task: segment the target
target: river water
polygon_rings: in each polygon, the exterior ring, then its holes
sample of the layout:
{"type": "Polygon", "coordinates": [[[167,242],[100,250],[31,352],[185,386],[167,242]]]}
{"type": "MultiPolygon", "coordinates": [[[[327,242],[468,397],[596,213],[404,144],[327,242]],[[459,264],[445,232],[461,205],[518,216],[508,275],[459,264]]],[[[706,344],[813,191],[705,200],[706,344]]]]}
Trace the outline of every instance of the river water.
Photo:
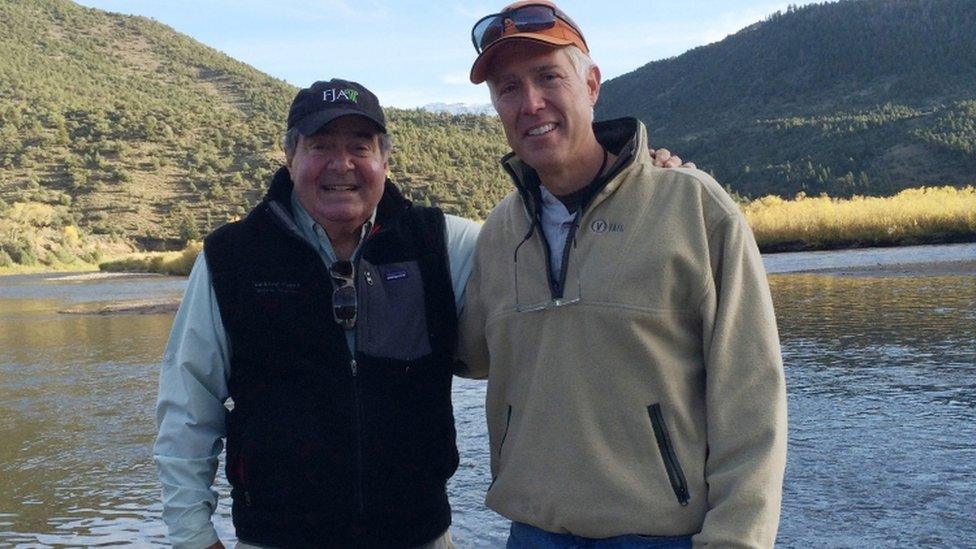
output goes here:
{"type": "MultiPolygon", "coordinates": [[[[773,273],[770,277],[782,339],[789,394],[790,429],[788,466],[778,544],[783,547],[976,547],[976,277],[968,275],[932,276],[917,274],[887,277],[773,273]]],[[[93,280],[33,275],[0,278],[0,547],[147,546],[166,545],[151,450],[157,367],[172,319],[170,314],[130,315],[67,315],[56,312],[82,303],[180,296],[185,280],[154,277],[93,280]]],[[[504,544],[507,523],[482,505],[489,477],[483,412],[484,382],[457,380],[454,393],[462,462],[449,487],[455,513],[453,531],[458,547],[498,547],[504,544]]],[[[779,254],[766,259],[771,272],[976,259],[976,245],[811,254],[779,254]]],[[[216,485],[223,495],[214,521],[225,542],[234,540],[227,502],[228,487],[221,471],[216,485]]]]}

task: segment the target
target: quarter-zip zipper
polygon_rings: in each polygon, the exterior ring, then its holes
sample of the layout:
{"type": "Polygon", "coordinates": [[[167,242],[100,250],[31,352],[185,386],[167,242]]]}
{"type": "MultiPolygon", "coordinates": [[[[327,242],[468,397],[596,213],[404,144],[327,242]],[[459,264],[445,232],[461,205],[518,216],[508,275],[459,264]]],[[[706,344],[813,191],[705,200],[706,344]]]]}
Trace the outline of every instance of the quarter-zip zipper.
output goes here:
{"type": "Polygon", "coordinates": [[[669,478],[670,483],[680,505],[687,506],[690,499],[689,491],[686,479],[679,462],[669,433],[666,426],[660,404],[654,404],[648,407],[648,412],[661,455],[669,478]]]}
{"type": "Polygon", "coordinates": [[[535,225],[540,238],[544,256],[546,268],[545,276],[550,290],[551,299],[556,299],[562,296],[562,292],[558,281],[555,281],[551,275],[552,269],[552,265],[550,249],[547,236],[541,227],[541,218],[535,225]]]}
{"type": "Polygon", "coordinates": [[[563,247],[562,258],[562,263],[556,280],[551,276],[552,266],[551,249],[544,231],[541,226],[541,218],[536,224],[536,230],[541,237],[546,266],[546,277],[550,290],[552,300],[559,300],[564,297],[566,281],[571,252],[571,248],[575,248],[575,236],[582,214],[582,210],[577,210],[563,247]]]}
{"type": "Polygon", "coordinates": [[[564,244],[561,267],[559,275],[558,288],[558,295],[553,296],[554,299],[560,299],[564,297],[567,274],[568,274],[568,267],[570,259],[571,248],[575,248],[576,244],[575,240],[575,236],[582,214],[582,207],[575,212],[572,224],[564,244]]]}
{"type": "MultiPolygon", "coordinates": [[[[556,283],[551,275],[552,270],[551,255],[547,237],[541,227],[541,210],[535,213],[532,209],[533,205],[537,211],[541,207],[536,202],[532,196],[530,191],[526,189],[519,183],[519,179],[512,168],[505,162],[503,162],[503,167],[515,183],[517,189],[522,196],[523,202],[532,231],[538,233],[540,237],[546,266],[546,270],[545,277],[550,291],[551,299],[558,299],[562,297],[561,281],[556,283]]],[[[565,260],[562,268],[561,271],[565,271],[565,260]]],[[[517,255],[515,261],[517,264],[517,255]]]]}
{"type": "MultiPolygon", "coordinates": [[[[516,156],[514,152],[509,153],[501,159],[502,166],[512,180],[522,198],[524,206],[532,228],[538,231],[542,239],[546,264],[546,278],[548,282],[552,300],[558,300],[563,298],[570,255],[570,244],[576,248],[575,235],[584,214],[589,208],[599,192],[628,165],[632,162],[636,148],[636,138],[632,137],[618,155],[617,160],[608,173],[597,176],[602,178],[602,185],[590,198],[589,203],[582,204],[578,210],[563,250],[563,260],[559,275],[559,281],[553,282],[551,274],[551,260],[548,242],[541,227],[541,219],[537,219],[537,215],[541,217],[541,206],[512,167],[510,163],[516,156]],[[533,208],[540,210],[538,214],[533,212],[533,208]],[[626,162],[620,160],[626,154],[626,162]]],[[[608,150],[604,145],[604,151],[608,150]]]]}

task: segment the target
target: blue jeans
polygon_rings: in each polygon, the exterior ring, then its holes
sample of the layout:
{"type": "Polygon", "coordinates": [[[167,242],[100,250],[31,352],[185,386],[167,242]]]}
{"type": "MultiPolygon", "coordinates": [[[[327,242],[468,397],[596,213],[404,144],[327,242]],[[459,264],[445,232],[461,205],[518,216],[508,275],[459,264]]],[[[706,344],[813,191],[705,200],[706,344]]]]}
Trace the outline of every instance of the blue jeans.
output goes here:
{"type": "Polygon", "coordinates": [[[570,534],[552,533],[524,523],[513,522],[510,530],[510,534],[506,547],[510,549],[650,549],[688,549],[692,548],[691,536],[656,537],[637,535],[625,535],[608,538],[587,538],[570,534]]]}

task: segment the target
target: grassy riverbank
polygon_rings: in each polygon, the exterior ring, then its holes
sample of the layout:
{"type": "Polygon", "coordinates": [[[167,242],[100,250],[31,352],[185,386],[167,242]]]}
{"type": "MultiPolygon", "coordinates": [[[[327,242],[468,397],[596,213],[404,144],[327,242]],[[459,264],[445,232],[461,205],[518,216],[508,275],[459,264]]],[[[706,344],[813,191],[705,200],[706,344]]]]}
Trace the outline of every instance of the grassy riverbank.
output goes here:
{"type": "Polygon", "coordinates": [[[825,196],[807,197],[801,194],[795,200],[786,200],[773,196],[755,200],[742,207],[762,252],[833,249],[961,242],[976,241],[976,188],[923,187],[903,191],[891,197],[853,197],[849,199],[838,199],[825,196]]]}
{"type": "Polygon", "coordinates": [[[183,250],[170,252],[153,252],[132,254],[115,260],[104,262],[99,265],[100,270],[110,272],[139,272],[156,273],[170,275],[188,275],[198,254],[202,249],[202,242],[190,242],[183,250]]]}
{"type": "Polygon", "coordinates": [[[60,271],[88,271],[96,269],[104,258],[117,256],[131,252],[134,247],[119,234],[104,234],[92,235],[81,229],[67,204],[58,202],[57,197],[45,196],[46,202],[25,201],[8,204],[0,199],[0,275],[60,271]]]}
{"type": "MultiPolygon", "coordinates": [[[[743,204],[742,208],[763,252],[837,249],[976,241],[976,188],[923,187],[903,191],[891,197],[855,197],[847,199],[799,196],[792,200],[769,196],[743,204]]],[[[99,269],[110,272],[147,272],[174,275],[187,275],[203,245],[194,241],[181,251],[118,254],[123,244],[121,238],[110,252],[104,253],[112,247],[79,233],[74,225],[59,221],[66,214],[55,207],[19,204],[8,207],[6,225],[0,220],[0,275],[50,271],[78,271],[99,269]],[[100,256],[117,258],[99,262],[100,256]],[[31,234],[41,237],[39,241],[28,238],[31,234]],[[22,265],[18,259],[31,260],[22,265]]]]}
{"type": "MultiPolygon", "coordinates": [[[[746,203],[742,207],[761,249],[764,253],[804,250],[818,250],[976,241],[976,188],[923,187],[903,191],[891,197],[855,197],[844,199],[799,196],[792,200],[769,196],[746,203]]],[[[130,270],[171,274],[187,274],[197,254],[202,248],[199,243],[193,243],[183,251],[158,254],[138,254],[127,260],[104,265],[102,270],[130,270]]]]}
{"type": "Polygon", "coordinates": [[[25,265],[15,264],[0,266],[0,276],[17,275],[21,275],[56,272],[86,272],[99,269],[97,264],[79,261],[68,263],[63,263],[57,262],[50,264],[37,263],[30,265],[25,265]]]}

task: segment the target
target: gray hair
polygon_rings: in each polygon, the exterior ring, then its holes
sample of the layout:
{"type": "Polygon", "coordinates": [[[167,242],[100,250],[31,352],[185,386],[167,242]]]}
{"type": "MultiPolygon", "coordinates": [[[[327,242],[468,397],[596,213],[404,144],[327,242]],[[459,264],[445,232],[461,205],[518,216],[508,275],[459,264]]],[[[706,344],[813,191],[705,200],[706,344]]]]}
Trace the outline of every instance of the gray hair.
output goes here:
{"type": "Polygon", "coordinates": [[[282,139],[282,145],[287,157],[292,158],[296,149],[300,134],[297,127],[294,127],[287,130],[282,139]]]}
{"type": "MultiPolygon", "coordinates": [[[[563,47],[566,52],[570,62],[578,76],[585,81],[591,68],[596,67],[595,63],[588,54],[584,52],[578,47],[574,45],[570,45],[563,47]]],[[[497,98],[494,86],[490,77],[487,80],[492,103],[495,104],[497,98]]]]}
{"type": "Polygon", "coordinates": [[[569,45],[564,48],[570,60],[570,61],[580,78],[585,80],[590,69],[597,65],[595,63],[588,54],[584,52],[578,47],[574,45],[569,45]]]}
{"type": "MultiPolygon", "coordinates": [[[[282,145],[287,157],[291,159],[297,148],[300,134],[296,126],[286,131],[282,139],[282,145]]],[[[388,158],[392,150],[393,146],[392,136],[388,133],[381,133],[379,137],[380,152],[384,155],[384,158],[388,158]]]]}

